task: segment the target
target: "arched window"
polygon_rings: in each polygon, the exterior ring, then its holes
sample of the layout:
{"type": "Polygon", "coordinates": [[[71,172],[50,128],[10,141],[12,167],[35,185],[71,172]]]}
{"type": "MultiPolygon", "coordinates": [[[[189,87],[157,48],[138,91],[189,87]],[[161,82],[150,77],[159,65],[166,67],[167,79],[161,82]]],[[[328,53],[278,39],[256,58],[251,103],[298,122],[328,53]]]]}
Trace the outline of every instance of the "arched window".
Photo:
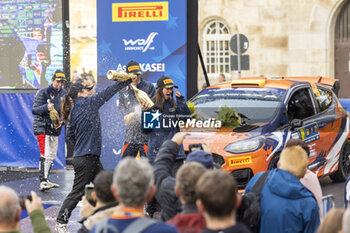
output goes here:
{"type": "Polygon", "coordinates": [[[205,27],[203,34],[203,54],[204,60],[206,67],[207,72],[210,77],[214,77],[222,73],[229,77],[231,76],[230,71],[230,50],[229,43],[231,35],[230,34],[229,29],[222,21],[214,19],[208,22],[205,27]]]}

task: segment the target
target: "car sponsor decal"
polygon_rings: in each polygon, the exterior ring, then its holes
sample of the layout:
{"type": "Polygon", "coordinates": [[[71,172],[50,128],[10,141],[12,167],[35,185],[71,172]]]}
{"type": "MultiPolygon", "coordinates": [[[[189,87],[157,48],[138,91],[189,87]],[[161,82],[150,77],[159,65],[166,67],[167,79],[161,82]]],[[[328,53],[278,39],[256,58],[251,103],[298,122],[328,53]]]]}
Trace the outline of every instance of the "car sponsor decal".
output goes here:
{"type": "Polygon", "coordinates": [[[243,156],[245,157],[240,157],[230,158],[228,159],[229,165],[230,166],[236,166],[240,165],[251,164],[252,162],[251,156],[243,156]]]}
{"type": "Polygon", "coordinates": [[[319,132],[319,128],[317,124],[318,123],[314,123],[312,124],[311,124],[299,129],[299,135],[302,140],[307,144],[308,144],[315,141],[320,139],[319,132]]]}

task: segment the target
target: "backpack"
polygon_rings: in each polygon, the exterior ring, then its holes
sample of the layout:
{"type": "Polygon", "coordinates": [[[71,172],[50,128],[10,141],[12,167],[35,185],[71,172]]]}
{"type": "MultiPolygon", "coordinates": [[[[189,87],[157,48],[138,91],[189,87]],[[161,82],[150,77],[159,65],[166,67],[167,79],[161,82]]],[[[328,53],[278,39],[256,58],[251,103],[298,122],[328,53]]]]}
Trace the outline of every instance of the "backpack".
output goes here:
{"type": "MultiPolygon", "coordinates": [[[[147,218],[139,218],[135,220],[129,225],[129,226],[124,229],[121,233],[139,233],[143,232],[145,229],[154,224],[158,222],[157,221],[147,218]]],[[[96,224],[95,233],[108,233],[109,230],[113,233],[119,233],[121,232],[117,229],[117,227],[113,225],[108,223],[109,218],[105,218],[96,224]]]]}
{"type": "Polygon", "coordinates": [[[261,215],[260,201],[261,195],[261,191],[264,186],[269,174],[270,173],[266,172],[265,173],[261,175],[249,193],[243,195],[242,198],[241,204],[237,211],[237,221],[244,223],[253,233],[257,233],[259,230],[259,226],[261,215]]]}

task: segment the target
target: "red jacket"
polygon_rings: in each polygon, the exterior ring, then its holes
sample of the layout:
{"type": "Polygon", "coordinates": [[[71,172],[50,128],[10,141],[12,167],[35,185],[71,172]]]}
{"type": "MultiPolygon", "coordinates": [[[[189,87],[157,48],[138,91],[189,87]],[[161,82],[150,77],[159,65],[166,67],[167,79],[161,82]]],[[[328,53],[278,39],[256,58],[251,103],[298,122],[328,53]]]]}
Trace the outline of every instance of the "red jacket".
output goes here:
{"type": "Polygon", "coordinates": [[[204,217],[199,213],[187,213],[183,214],[177,214],[176,216],[166,222],[169,224],[176,226],[177,230],[181,233],[195,233],[203,231],[206,227],[206,223],[204,217]]]}

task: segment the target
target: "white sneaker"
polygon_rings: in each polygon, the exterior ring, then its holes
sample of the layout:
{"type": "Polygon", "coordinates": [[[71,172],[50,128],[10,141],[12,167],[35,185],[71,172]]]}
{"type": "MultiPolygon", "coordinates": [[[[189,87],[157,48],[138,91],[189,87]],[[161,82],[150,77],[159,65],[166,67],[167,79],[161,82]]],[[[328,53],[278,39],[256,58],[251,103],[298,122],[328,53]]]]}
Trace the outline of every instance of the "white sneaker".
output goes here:
{"type": "Polygon", "coordinates": [[[39,183],[41,184],[40,185],[39,189],[40,191],[44,191],[48,190],[52,188],[52,186],[47,183],[49,182],[43,181],[39,183]]]}
{"type": "Polygon", "coordinates": [[[47,183],[52,187],[50,188],[58,188],[61,186],[59,184],[51,182],[48,180],[47,179],[47,183]]]}
{"type": "Polygon", "coordinates": [[[69,233],[69,231],[67,225],[68,224],[56,223],[55,227],[55,231],[58,233],[69,233]]]}

